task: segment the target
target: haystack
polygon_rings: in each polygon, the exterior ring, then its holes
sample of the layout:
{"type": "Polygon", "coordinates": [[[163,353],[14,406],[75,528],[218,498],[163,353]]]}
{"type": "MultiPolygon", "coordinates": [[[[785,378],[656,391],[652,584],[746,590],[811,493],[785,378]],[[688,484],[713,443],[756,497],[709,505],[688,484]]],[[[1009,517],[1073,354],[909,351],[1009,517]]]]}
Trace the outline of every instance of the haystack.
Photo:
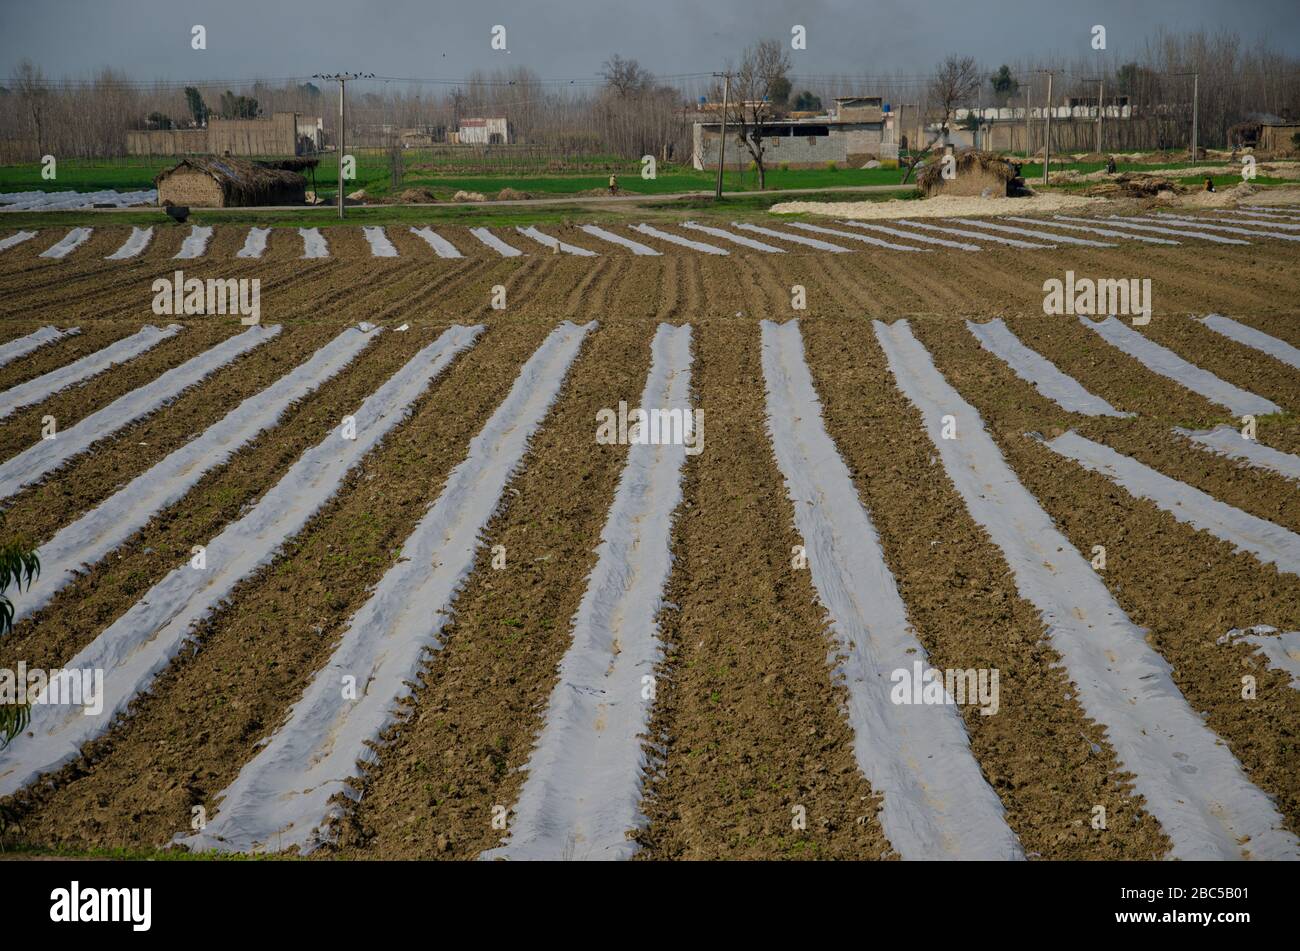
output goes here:
{"type": "Polygon", "coordinates": [[[918,188],[926,197],[934,195],[1003,197],[1016,194],[1023,181],[1019,177],[1019,167],[997,153],[967,149],[954,154],[956,177],[948,180],[942,176],[946,162],[942,156],[936,157],[926,166],[918,178],[918,188]]]}
{"type": "Polygon", "coordinates": [[[183,159],[176,165],[160,173],[155,179],[159,204],[201,207],[241,207],[262,205],[303,204],[306,200],[306,183],[303,176],[295,172],[272,168],[243,159],[228,157],[202,156],[183,159]]]}

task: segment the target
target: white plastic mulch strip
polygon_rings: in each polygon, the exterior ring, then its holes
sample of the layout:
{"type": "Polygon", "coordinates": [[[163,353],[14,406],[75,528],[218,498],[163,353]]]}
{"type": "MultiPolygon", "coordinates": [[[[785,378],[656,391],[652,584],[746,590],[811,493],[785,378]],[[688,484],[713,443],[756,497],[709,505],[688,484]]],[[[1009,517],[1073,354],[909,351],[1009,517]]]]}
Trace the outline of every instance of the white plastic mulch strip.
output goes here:
{"type": "Polygon", "coordinates": [[[9,497],[117,430],[155,411],[233,360],[278,335],[279,325],[268,327],[254,326],[225,340],[161,375],[146,385],[123,395],[106,406],[57,433],[57,438],[39,441],[21,453],[0,465],[0,498],[9,497]]]}
{"type": "Polygon", "coordinates": [[[37,231],[19,231],[14,234],[4,238],[0,239],[0,251],[3,251],[36,237],[37,231]]]}
{"type": "Polygon", "coordinates": [[[1135,414],[1120,412],[1103,399],[1087,391],[1078,381],[1061,371],[1052,363],[1022,343],[1005,324],[1000,317],[981,324],[967,320],[966,325],[984,349],[1006,363],[1018,377],[1034,386],[1039,393],[1068,411],[1093,416],[1130,417],[1135,414]]]}
{"type": "MultiPolygon", "coordinates": [[[[1243,216],[1241,217],[1225,217],[1213,219],[1217,222],[1223,222],[1241,227],[1247,227],[1255,229],[1268,229],[1268,233],[1282,232],[1293,233],[1300,230],[1300,223],[1278,219],[1264,219],[1252,216],[1243,216]]],[[[1195,219],[1200,222],[1205,219],[1195,219]]]]}
{"type": "Polygon", "coordinates": [[[1249,466],[1269,470],[1296,481],[1300,481],[1300,457],[1265,446],[1252,439],[1245,439],[1237,428],[1223,424],[1207,431],[1194,431],[1175,427],[1174,432],[1209,450],[1232,459],[1244,462],[1249,466]]]}
{"type": "Polygon", "coordinates": [[[637,255],[646,256],[660,256],[660,252],[644,244],[594,225],[580,225],[581,230],[593,236],[628,249],[637,255]]]}
{"type": "Polygon", "coordinates": [[[922,248],[890,242],[870,235],[823,227],[805,222],[789,222],[790,226],[808,231],[857,241],[894,250],[902,250],[912,252],[929,252],[930,248],[922,248]]]}
{"type": "Polygon", "coordinates": [[[1249,237],[1265,237],[1289,241],[1300,241],[1300,234],[1287,233],[1275,229],[1263,222],[1256,222],[1225,224],[1217,220],[1209,220],[1202,218],[1192,218],[1164,213],[1157,213],[1154,218],[1159,221],[1167,221],[1174,224],[1194,226],[1212,231],[1243,235],[1249,237]],[[1250,225],[1243,228],[1243,224],[1250,225]]]}
{"type": "Polygon", "coordinates": [[[557,248],[567,254],[586,257],[597,256],[595,252],[588,249],[575,246],[559,240],[540,231],[535,226],[517,226],[516,231],[553,250],[557,248]]]}
{"type": "Polygon", "coordinates": [[[237,252],[236,257],[243,258],[261,258],[265,253],[271,228],[251,227],[247,235],[245,242],[241,249],[237,252]]]}
{"type": "Polygon", "coordinates": [[[738,228],[755,233],[824,251],[836,253],[849,253],[851,249],[821,240],[779,231],[748,223],[732,222],[732,226],[738,228]]]}
{"type": "Polygon", "coordinates": [[[303,240],[304,250],[302,258],[310,259],[329,258],[328,242],[317,228],[298,228],[299,233],[303,240]]]}
{"type": "Polygon", "coordinates": [[[1269,667],[1282,671],[1290,675],[1292,689],[1300,690],[1300,631],[1280,633],[1276,628],[1265,625],[1258,625],[1247,629],[1232,629],[1216,642],[1221,645],[1243,643],[1253,646],[1256,654],[1261,656],[1269,667]]]}
{"type": "Polygon", "coordinates": [[[191,259],[200,257],[205,253],[213,233],[213,228],[196,225],[191,228],[190,234],[186,236],[179,251],[174,257],[178,259],[191,259]]]}
{"type": "Polygon", "coordinates": [[[60,191],[48,192],[38,190],[0,195],[0,210],[7,211],[36,210],[44,211],[89,209],[96,205],[111,205],[115,207],[125,207],[135,205],[157,205],[157,189],[120,192],[110,189],[92,192],[60,191]]]}
{"type": "Polygon", "coordinates": [[[439,235],[430,227],[419,228],[411,227],[410,231],[423,240],[433,249],[437,256],[444,258],[458,258],[463,257],[457,248],[444,238],[439,235]]]}
{"type": "Polygon", "coordinates": [[[371,745],[396,718],[398,702],[409,696],[428,651],[438,649],[453,601],[473,567],[484,530],[558,392],[591,324],[579,326],[566,322],[553,331],[524,366],[507,396],[471,444],[466,458],[452,471],[442,492],[403,544],[401,554],[353,617],[328,662],[316,674],[283,723],[219,797],[217,813],[199,834],[177,840],[193,848],[227,851],[278,851],[296,846],[308,851],[316,846],[332,809],[329,800],[338,793],[351,794],[347,781],[360,775],[359,760],[373,759],[371,745]],[[355,676],[360,689],[357,699],[346,699],[340,685],[344,676],[355,676]]]}
{"type": "Polygon", "coordinates": [[[1105,727],[1120,770],[1132,774],[1135,790],[1172,843],[1171,857],[1180,859],[1300,858],[1300,845],[1267,795],[1250,783],[1229,748],[1221,743],[1184,699],[1173,680],[1170,666],[1145,640],[1144,631],[1132,623],[1095,572],[1016,477],[985,428],[977,412],[942,377],[904,319],[891,326],[875,321],[875,330],[900,390],[920,411],[945,470],[972,516],[1001,550],[1014,576],[1019,594],[1040,611],[1046,633],[1075,686],[1085,715],[1105,727]],[[957,439],[940,438],[946,415],[957,417],[957,439]]]}
{"type": "Polygon", "coordinates": [[[507,244],[489,229],[485,227],[475,227],[469,229],[471,233],[486,246],[495,250],[504,257],[512,257],[521,256],[523,252],[507,244]]]}
{"type": "Polygon", "coordinates": [[[1071,431],[1043,443],[1060,455],[1073,459],[1085,468],[1106,476],[1136,497],[1150,501],[1179,521],[1215,536],[1240,550],[1253,554],[1263,563],[1276,565],[1279,571],[1300,575],[1300,536],[1282,527],[1219,501],[1198,489],[1164,475],[1132,458],[1071,431]]]}
{"type": "MultiPolygon", "coordinates": [[[[627,836],[646,821],[639,806],[648,763],[642,741],[649,728],[652,702],[643,697],[643,678],[652,675],[663,654],[657,620],[672,562],[670,547],[673,516],[682,499],[681,478],[687,450],[683,442],[658,442],[658,430],[647,430],[653,441],[632,443],[597,549],[598,558],[573,621],[572,642],[561,661],[540,735],[527,764],[527,779],[519,797],[507,842],[481,857],[544,860],[629,858],[637,846],[627,836]]],[[[639,406],[678,415],[684,439],[691,422],[691,327],[660,324],[652,344],[652,362],[639,406]]]]}
{"type": "MultiPolygon", "coordinates": [[[[79,384],[119,364],[134,358],[184,329],[178,323],[161,329],[150,325],[89,355],[0,393],[0,420],[20,409],[39,402],[71,386],[79,384]]],[[[48,441],[58,441],[64,438],[60,433],[57,439],[48,441]]]]}
{"type": "Polygon", "coordinates": [[[805,358],[797,320],[781,325],[762,320],[762,361],[766,392],[767,429],[794,513],[795,526],[806,548],[812,580],[832,626],[839,678],[847,689],[847,715],[854,734],[854,757],[875,792],[884,796],[878,818],[892,847],[906,860],[1024,858],[1018,840],[1006,823],[1002,804],[985,779],[971,751],[965,727],[950,696],[938,704],[894,703],[892,687],[900,670],[911,680],[916,665],[928,670],[927,652],[912,631],[905,607],[870,516],[860,501],[851,475],[823,423],[820,405],[805,358]]]}
{"type": "Polygon", "coordinates": [[[50,258],[62,258],[91,237],[93,229],[84,227],[72,228],[58,243],[40,253],[39,257],[50,258]]]}
{"type": "MultiPolygon", "coordinates": [[[[1056,214],[1051,222],[1044,222],[1037,219],[1014,216],[1006,216],[1006,220],[1037,224],[1056,228],[1097,234],[1108,237],[1113,237],[1147,243],[1165,245],[1180,245],[1178,241],[1171,239],[1138,234],[1131,232],[1078,224],[1070,224],[1060,220],[1064,217],[1056,214]]],[[[1093,219],[1072,218],[1073,221],[1089,221],[1093,219]]]]}
{"type": "Polygon", "coordinates": [[[1111,243],[1101,242],[1052,233],[1036,229],[1019,228],[984,220],[953,218],[948,220],[961,225],[978,229],[984,229],[1051,241],[1082,246],[1107,248],[1117,246],[1111,243]]]}
{"type": "Polygon", "coordinates": [[[1154,372],[1172,380],[1213,402],[1228,408],[1236,415],[1280,413],[1282,409],[1267,399],[1244,390],[1187,361],[1167,348],[1151,340],[1112,316],[1103,321],[1095,322],[1080,316],[1080,322],[1117,348],[1154,372]]]}
{"type": "Polygon", "coordinates": [[[893,227],[850,220],[842,220],[837,223],[847,226],[883,233],[913,241],[969,251],[981,251],[982,247],[970,243],[935,237],[931,235],[910,233],[893,227]]]}
{"type": "Polygon", "coordinates": [[[705,253],[716,255],[728,255],[730,251],[719,247],[655,228],[650,225],[643,223],[631,226],[633,230],[659,239],[674,244],[705,253]]]}
{"type": "Polygon", "coordinates": [[[785,249],[762,242],[718,228],[697,223],[693,221],[680,222],[680,226],[689,229],[714,236],[738,245],[767,253],[785,253],[785,249]]]}
{"type": "Polygon", "coordinates": [[[388,237],[384,228],[377,226],[364,226],[363,231],[366,240],[374,257],[397,257],[399,253],[388,237]]]}
{"type": "Polygon", "coordinates": [[[80,333],[79,328],[71,328],[67,330],[61,330],[52,326],[45,326],[32,333],[0,345],[0,367],[47,344],[80,333]]]}
{"type": "Polygon", "coordinates": [[[209,471],[226,463],[235,453],[261,433],[276,425],[292,403],[309,395],[344,369],[380,332],[349,328],[275,383],[247,399],[202,434],[175,451],[40,546],[41,572],[28,588],[14,594],[14,622],[39,610],[88,566],[96,563],[136,533],[157,513],[181,499],[209,471]]]}
{"type": "Polygon", "coordinates": [[[1295,215],[1286,215],[1264,214],[1252,212],[1221,210],[1215,213],[1220,214],[1222,220],[1247,224],[1256,224],[1290,231],[1300,229],[1300,222],[1295,215]]]}
{"type": "Polygon", "coordinates": [[[142,253],[151,241],[153,234],[153,227],[143,228],[133,227],[132,232],[123,245],[105,258],[109,260],[119,260],[133,258],[142,253]]]}
{"type": "Polygon", "coordinates": [[[1300,370],[1300,349],[1254,328],[1217,314],[1212,314],[1198,320],[1206,327],[1237,342],[1267,354],[1295,368],[1300,370]]]}
{"type": "Polygon", "coordinates": [[[977,231],[966,228],[948,226],[944,227],[907,219],[899,219],[898,224],[943,233],[955,234],[986,241],[991,241],[1004,244],[1023,249],[1039,249],[1050,248],[1055,245],[1022,241],[993,234],[986,231],[977,231]]]}
{"type": "Polygon", "coordinates": [[[353,416],[356,438],[344,438],[342,430],[332,431],[323,441],[307,451],[248,512],[205,545],[205,568],[195,569],[188,561],[169,573],[126,612],[67,663],[66,668],[104,670],[101,714],[88,717],[80,706],[32,704],[30,727],[0,756],[0,797],[14,793],[44,774],[78,758],[82,745],[107,731],[112,722],[162,672],[190,638],[191,632],[229,597],[238,584],[271,562],[279,551],[333,497],[349,474],[379,442],[406,418],[412,405],[459,352],[470,345],[483,328],[450,327],[365,400],[353,416]]]}
{"type": "Polygon", "coordinates": [[[1190,228],[1156,224],[1154,219],[1135,219],[1131,221],[1112,215],[1106,219],[1107,224],[1119,228],[1192,238],[1223,244],[1240,245],[1249,245],[1249,241],[1212,234],[1190,228]]]}
{"type": "Polygon", "coordinates": [[[1231,214],[1242,214],[1257,215],[1263,217],[1274,217],[1300,219],[1300,206],[1273,206],[1243,205],[1233,209],[1225,208],[1216,210],[1216,213],[1231,214]]]}

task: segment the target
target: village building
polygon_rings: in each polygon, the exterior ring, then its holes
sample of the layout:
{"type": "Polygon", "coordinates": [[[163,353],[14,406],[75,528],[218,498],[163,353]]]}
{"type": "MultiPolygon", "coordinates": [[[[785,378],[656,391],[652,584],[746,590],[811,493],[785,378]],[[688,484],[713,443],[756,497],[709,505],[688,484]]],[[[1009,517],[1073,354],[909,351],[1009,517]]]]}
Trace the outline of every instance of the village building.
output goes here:
{"type": "Polygon", "coordinates": [[[238,158],[204,156],[184,158],[174,166],[161,172],[155,179],[159,205],[213,208],[304,204],[306,200],[306,182],[304,176],[297,171],[260,164],[238,158]]]}
{"type": "MultiPolygon", "coordinates": [[[[859,166],[874,159],[897,158],[896,128],[889,107],[880,97],[857,96],[836,98],[830,111],[820,116],[781,116],[765,121],[762,130],[766,164],[771,166],[785,165],[791,168],[822,167],[831,162],[848,167],[859,166]]],[[[717,117],[702,117],[693,123],[693,164],[696,169],[717,168],[722,127],[720,104],[705,104],[700,108],[703,113],[713,111],[717,117]]],[[[727,166],[740,168],[752,161],[748,150],[735,140],[736,129],[728,124],[727,166]]]]}
{"type": "Polygon", "coordinates": [[[128,155],[159,156],[185,155],[294,156],[311,154],[320,150],[324,143],[323,118],[305,116],[291,112],[277,112],[268,117],[237,119],[209,118],[206,126],[192,129],[146,130],[129,130],[126,135],[128,155]]]}

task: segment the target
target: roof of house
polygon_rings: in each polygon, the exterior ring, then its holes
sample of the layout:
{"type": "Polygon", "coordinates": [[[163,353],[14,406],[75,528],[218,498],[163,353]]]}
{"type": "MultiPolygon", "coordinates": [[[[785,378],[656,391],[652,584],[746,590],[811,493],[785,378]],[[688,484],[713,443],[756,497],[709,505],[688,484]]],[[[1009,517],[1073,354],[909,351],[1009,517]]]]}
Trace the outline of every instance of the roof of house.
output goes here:
{"type": "Polygon", "coordinates": [[[155,185],[161,185],[167,178],[183,169],[189,169],[201,172],[213,178],[227,195],[255,196],[281,188],[305,185],[303,177],[295,172],[271,167],[244,159],[227,156],[196,156],[183,159],[174,166],[159,173],[155,178],[155,185]]]}

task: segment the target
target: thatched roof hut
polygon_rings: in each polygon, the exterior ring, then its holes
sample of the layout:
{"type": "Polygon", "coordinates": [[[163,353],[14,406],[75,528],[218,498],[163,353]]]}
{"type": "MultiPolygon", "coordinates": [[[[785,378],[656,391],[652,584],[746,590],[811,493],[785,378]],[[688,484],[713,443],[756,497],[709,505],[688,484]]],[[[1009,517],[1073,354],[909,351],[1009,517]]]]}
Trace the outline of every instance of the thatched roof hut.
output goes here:
{"type": "Polygon", "coordinates": [[[306,182],[303,176],[295,172],[267,167],[247,160],[229,157],[202,156],[185,158],[172,168],[163,171],[155,179],[159,204],[205,207],[235,207],[305,203],[306,182]]]}
{"type": "Polygon", "coordinates": [[[1019,167],[997,153],[967,149],[954,154],[956,177],[949,180],[943,177],[944,157],[938,156],[926,166],[917,180],[919,189],[927,196],[938,194],[968,196],[994,195],[1004,197],[1015,193],[1019,177],[1019,167]]]}

